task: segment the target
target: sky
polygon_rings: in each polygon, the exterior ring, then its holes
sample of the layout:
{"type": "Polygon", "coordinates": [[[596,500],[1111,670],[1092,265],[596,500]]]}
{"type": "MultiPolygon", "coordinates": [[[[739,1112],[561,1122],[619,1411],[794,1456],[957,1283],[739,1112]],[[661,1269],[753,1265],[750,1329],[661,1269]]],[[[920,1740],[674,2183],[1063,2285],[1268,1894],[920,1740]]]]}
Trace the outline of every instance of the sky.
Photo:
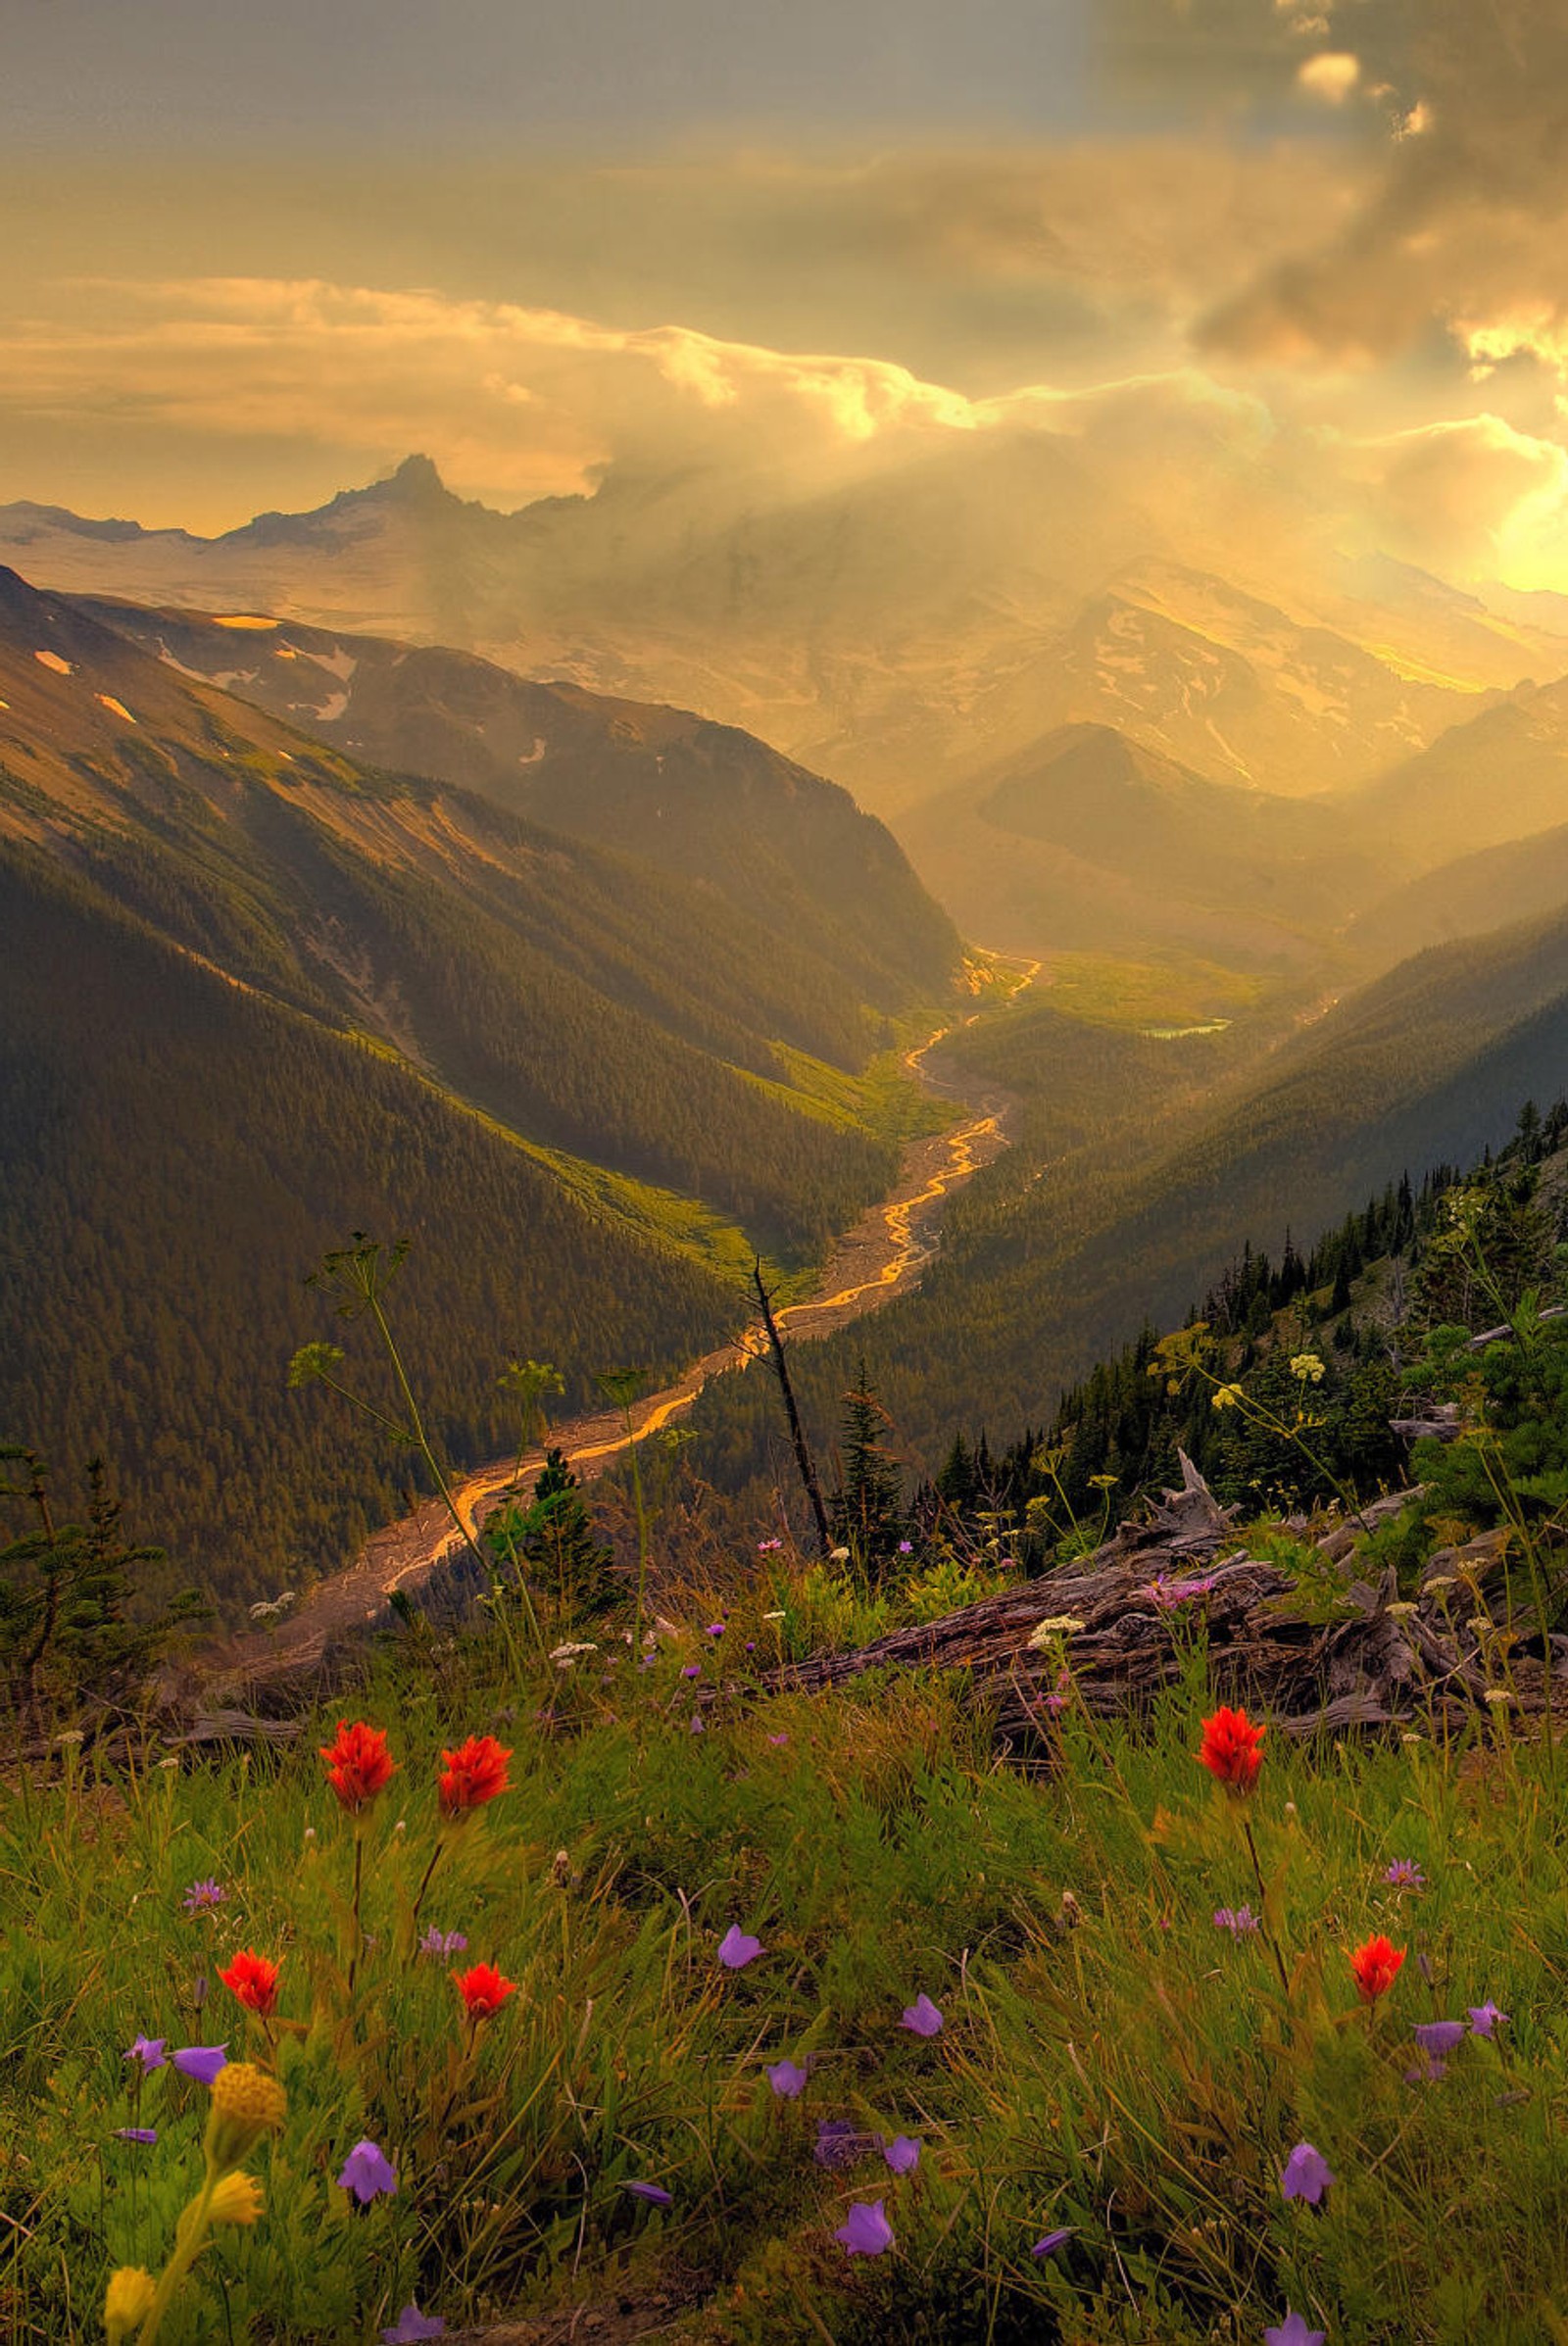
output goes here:
{"type": "Polygon", "coordinates": [[[944,452],[1059,433],[1090,442],[1120,492],[1178,520],[1184,492],[1305,550],[1378,550],[1447,573],[1568,590],[1568,17],[1559,0],[585,0],[568,12],[507,0],[11,0],[0,114],[0,495],[214,532],[263,510],[311,507],[422,450],[460,493],[507,508],[621,475],[705,474],[734,500],[784,499],[944,452]]]}

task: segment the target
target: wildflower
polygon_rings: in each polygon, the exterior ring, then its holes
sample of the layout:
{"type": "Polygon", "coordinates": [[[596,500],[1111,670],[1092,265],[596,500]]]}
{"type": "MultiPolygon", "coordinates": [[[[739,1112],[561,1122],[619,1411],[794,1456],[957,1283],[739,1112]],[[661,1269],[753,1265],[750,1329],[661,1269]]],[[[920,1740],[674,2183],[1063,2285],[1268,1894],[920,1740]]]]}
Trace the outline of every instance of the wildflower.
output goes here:
{"type": "Polygon", "coordinates": [[[1284,2322],[1264,2331],[1265,2346],[1324,2346],[1326,2331],[1309,2329],[1303,2318],[1288,2308],[1284,2322]]]}
{"type": "Polygon", "coordinates": [[[151,2147],[156,2144],[158,2138],[157,2129],[145,2127],[122,2127],[116,2130],[117,2139],[151,2147]]]}
{"type": "Polygon", "coordinates": [[[1261,1764],[1260,1744],[1267,1730],[1250,1723],[1244,1710],[1234,1710],[1222,1705],[1203,1723],[1201,1745],[1196,1757],[1235,1798],[1245,1796],[1254,1785],[1261,1764]]]}
{"type": "Polygon", "coordinates": [[[1369,1938],[1348,1957],[1361,2001],[1370,2005],[1391,1987],[1405,1958],[1405,1950],[1395,1948],[1387,1936],[1380,1933],[1369,1938]]]}
{"type": "Polygon", "coordinates": [[[906,2029],[923,2038],[929,2038],[940,2032],[944,2025],[943,2014],[922,1990],[912,2006],[905,2009],[899,2025],[906,2029]]]}
{"type": "Polygon", "coordinates": [[[455,1953],[466,1951],[468,1943],[466,1935],[458,1931],[443,1933],[434,1925],[426,1930],[418,1942],[418,1953],[443,1960],[455,1953]]]}
{"type": "Polygon", "coordinates": [[[762,1620],[769,1622],[777,1622],[786,1619],[787,1615],[785,1609],[778,1609],[763,1613],[762,1620]]]}
{"type": "Polygon", "coordinates": [[[455,1751],[442,1751],[443,1770],[439,1782],[439,1803],[444,1817],[458,1818],[487,1803],[509,1788],[508,1763],[513,1755],[511,1748],[501,1746],[493,1735],[470,1736],[455,1751]]]}
{"type": "Polygon", "coordinates": [[[1281,2177],[1282,2196],[1287,2200],[1298,2199],[1315,2208],[1336,2179],[1321,2153],[1309,2142],[1301,2141],[1290,2153],[1281,2177]]]}
{"type": "Polygon", "coordinates": [[[786,2059],[767,2067],[766,2073],[772,2092],[776,2097],[793,2100],[800,2095],[808,2081],[808,2073],[806,2068],[786,2059]]]}
{"type": "Polygon", "coordinates": [[[621,2187],[629,2193],[652,2205],[666,2209],[672,2205],[672,2195],[665,2189],[651,2182],[640,2180],[631,2180],[623,2183],[621,2187]]]}
{"type": "Polygon", "coordinates": [[[562,1670],[570,1668],[577,1658],[600,1650],[598,1643],[593,1641],[567,1641],[552,1649],[549,1655],[550,1661],[562,1670]]]}
{"type": "Polygon", "coordinates": [[[201,2046],[176,2050],[172,2057],[172,2066],[181,2074],[200,2083],[211,2085],[227,2063],[226,2044],[212,2047],[201,2046]]]}
{"type": "Polygon", "coordinates": [[[707,1625],[705,1635],[711,1638],[717,1638],[725,1634],[726,1625],[722,1620],[707,1625]]]}
{"type": "Polygon", "coordinates": [[[1482,1690],[1482,1699],[1488,1704],[1495,1708],[1504,1708],[1513,1706],[1516,1699],[1511,1689],[1504,1687],[1487,1687],[1482,1690]]]}
{"type": "Polygon", "coordinates": [[[1291,1357],[1289,1365],[1292,1376],[1302,1382],[1310,1382],[1315,1385],[1322,1381],[1325,1375],[1325,1364],[1319,1356],[1311,1352],[1303,1352],[1291,1357]]]}
{"type": "Polygon", "coordinates": [[[227,2063],[213,2081],[205,2145],[212,2167],[220,2174],[239,2166],[265,2133],[281,2128],[286,2113],[286,2100],[282,2086],[270,2075],[251,2063],[227,2063]]]}
{"type": "Polygon", "coordinates": [[[887,2165],[897,2175],[911,2172],[918,2164],[922,2145],[920,2139],[898,2135],[885,2148],[883,2154],[887,2165]]]}
{"type": "Polygon", "coordinates": [[[1242,1386],[1236,1382],[1219,1386],[1211,1396],[1211,1406],[1216,1410],[1224,1410],[1239,1406],[1244,1398],[1242,1386]]]}
{"type": "Polygon", "coordinates": [[[760,1939],[744,1932],[736,1926],[732,1925],[717,1948],[718,1961],[727,1969],[738,1970],[745,1967],[764,1950],[760,1939]]]}
{"type": "Polygon", "coordinates": [[[1509,2017],[1489,2000],[1480,2007],[1468,2008],[1472,2032],[1479,2037],[1494,2038],[1497,2023],[1505,2023],[1509,2017]]]}
{"type": "Polygon", "coordinates": [[[139,2063],[143,2075],[166,2065],[166,2053],[167,2039],[151,2039],[139,2034],[123,2057],[126,2062],[133,2061],[139,2063]]]}
{"type": "Polygon", "coordinates": [[[838,1545],[828,1551],[828,1560],[835,1563],[849,1562],[851,1551],[847,1545],[838,1545]]]}
{"type": "Polygon", "coordinates": [[[690,1719],[689,1730],[690,1734],[701,1734],[706,1733],[706,1725],[700,1714],[694,1713],[690,1719]]]}
{"type": "Polygon", "coordinates": [[[850,2255],[881,2255],[894,2245],[894,2234],[885,2218],[884,2203],[880,2200],[869,2203],[856,2203],[851,2206],[846,2223],[835,2230],[834,2236],[850,2255]]]}
{"type": "Polygon", "coordinates": [[[397,2174],[377,2145],[368,2139],[362,2139],[351,2150],[336,2180],[338,2187],[352,2192],[362,2207],[366,2206],[378,2196],[395,2194],[397,2186],[397,2174]]]}
{"type": "Polygon", "coordinates": [[[696,1680],[702,1676],[702,1669],[700,1664],[692,1664],[683,1667],[680,1673],[681,1677],[686,1680],[696,1680]]]}
{"type": "Polygon", "coordinates": [[[1391,1618],[1403,1619],[1415,1616],[1419,1610],[1418,1604],[1410,1601],[1396,1601],[1387,1604],[1384,1608],[1386,1615],[1391,1618]]]}
{"type": "Polygon", "coordinates": [[[1042,1619],[1027,1641],[1029,1647],[1036,1650],[1048,1649],[1057,1635],[1068,1636],[1084,1631],[1086,1624],[1082,1619],[1071,1615],[1057,1615],[1042,1619]]]}
{"type": "Polygon", "coordinates": [[[1158,1576],[1138,1592],[1160,1609],[1166,1610],[1210,1592],[1216,1585],[1217,1577],[1214,1573],[1199,1576],[1158,1576]]]}
{"type": "Polygon", "coordinates": [[[318,1756],[327,1764],[327,1781],[344,1810],[352,1814],[367,1806],[386,1785],[396,1767],[388,1752],[386,1732],[360,1722],[351,1725],[340,1720],[336,1737],[330,1745],[318,1748],[318,1756]]]}
{"type": "Polygon", "coordinates": [[[1072,2227],[1061,2227],[1047,2232],[1033,2245],[1030,2253],[1037,2258],[1044,2258],[1054,2254],[1072,2235],[1072,2227]]]}
{"type": "Polygon", "coordinates": [[[216,2224],[249,2227],[257,2224],[264,2209],[264,2195],[260,2180],[237,2169],[223,2177],[214,2191],[209,2210],[211,2220],[216,2224]]]}
{"type": "Polygon", "coordinates": [[[225,1902],[227,1893],[223,1885],[213,1878],[193,1882],[185,1892],[181,1902],[184,1912],[189,1916],[215,1909],[225,1902]]]}
{"type": "Polygon", "coordinates": [[[762,1554],[776,1552],[782,1548],[783,1543],[781,1540],[776,1538],[762,1540],[758,1542],[758,1553],[762,1554]]]}
{"type": "Polygon", "coordinates": [[[1390,1864],[1383,1877],[1386,1882],[1393,1886],[1422,1891],[1426,1886],[1426,1879],[1416,1862],[1406,1859],[1398,1859],[1390,1864]]]}
{"type": "Polygon", "coordinates": [[[780,1747],[788,1744],[790,1738],[787,1733],[771,1735],[765,1738],[771,1746],[780,1747]]]}
{"type": "Polygon", "coordinates": [[[152,2308],[156,2293],[156,2283],[145,2270],[137,2268],[121,2268],[112,2274],[108,2286],[103,2314],[109,2346],[119,2346],[140,2329],[152,2308]]]}
{"type": "Polygon", "coordinates": [[[402,2310],[395,2323],[379,2333],[384,2346],[420,2346],[420,2342],[437,2339],[445,2334],[446,2323],[442,2318],[427,2316],[419,2312],[416,2302],[411,2300],[402,2310]]]}
{"type": "Polygon", "coordinates": [[[1417,2042],[1428,2057],[1446,2055],[1454,2050],[1468,2032],[1465,2022],[1452,2021],[1432,2023],[1415,2026],[1413,2032],[1417,2042]]]}
{"type": "Polygon", "coordinates": [[[913,1551],[912,1543],[908,1539],[901,1540],[898,1545],[898,1552],[902,1555],[910,1555],[913,1551]]]}
{"type": "Polygon", "coordinates": [[[217,1976],[245,2008],[264,2018],[270,2016],[276,2009],[278,1965],[248,1949],[238,1951],[227,1970],[220,1970],[217,1976]]]}
{"type": "Polygon", "coordinates": [[[1221,1908],[1214,1911],[1213,1922],[1216,1929],[1228,1931],[1237,1936],[1256,1932],[1260,1928],[1259,1918],[1253,1915],[1250,1905],[1245,1905],[1240,1909],[1221,1908]]]}
{"type": "Polygon", "coordinates": [[[494,2016],[516,1990],[516,1983],[503,1976],[496,1966],[479,1963],[464,1974],[452,1973],[451,1977],[458,1989],[469,2021],[474,2024],[494,2016]]]}

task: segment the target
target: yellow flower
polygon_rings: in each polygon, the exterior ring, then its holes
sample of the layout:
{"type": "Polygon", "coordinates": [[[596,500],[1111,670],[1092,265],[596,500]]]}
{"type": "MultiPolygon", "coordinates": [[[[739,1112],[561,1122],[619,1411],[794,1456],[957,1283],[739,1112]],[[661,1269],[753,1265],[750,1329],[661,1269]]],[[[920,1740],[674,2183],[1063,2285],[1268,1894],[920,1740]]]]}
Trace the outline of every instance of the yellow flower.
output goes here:
{"type": "Polygon", "coordinates": [[[217,2186],[210,2204],[211,2222],[219,2224],[253,2225],[264,2211],[264,2196],[260,2180],[237,2169],[223,2176],[217,2186]]]}
{"type": "Polygon", "coordinates": [[[1495,1707],[1507,1707],[1514,1705],[1515,1697],[1510,1688],[1489,1687],[1483,1689],[1483,1700],[1495,1707]]]}
{"type": "Polygon", "coordinates": [[[1319,1356],[1311,1352],[1303,1352],[1292,1357],[1289,1364],[1292,1375],[1299,1380],[1316,1384],[1321,1382],[1325,1375],[1325,1365],[1319,1356]]]}
{"type": "Polygon", "coordinates": [[[1211,1397],[1211,1406],[1218,1411],[1238,1406],[1243,1398],[1243,1388],[1237,1382],[1217,1387],[1211,1397]]]}
{"type": "Polygon", "coordinates": [[[156,2293],[154,2280],[144,2269],[126,2267],[117,2270],[110,2278],[104,2309],[104,2319],[109,2346],[119,2346],[140,2326],[151,2309],[156,2293]]]}
{"type": "Polygon", "coordinates": [[[266,2132],[280,2129],[287,2110],[283,2087],[272,2076],[252,2063],[230,2063],[219,2074],[213,2084],[205,2149],[212,2166],[220,2174],[237,2167],[266,2132]]]}
{"type": "Polygon", "coordinates": [[[1085,1629],[1085,1623],[1076,1616],[1052,1616],[1041,1621],[1027,1641],[1029,1647],[1038,1650],[1048,1649],[1058,1637],[1071,1635],[1085,1629]]]}

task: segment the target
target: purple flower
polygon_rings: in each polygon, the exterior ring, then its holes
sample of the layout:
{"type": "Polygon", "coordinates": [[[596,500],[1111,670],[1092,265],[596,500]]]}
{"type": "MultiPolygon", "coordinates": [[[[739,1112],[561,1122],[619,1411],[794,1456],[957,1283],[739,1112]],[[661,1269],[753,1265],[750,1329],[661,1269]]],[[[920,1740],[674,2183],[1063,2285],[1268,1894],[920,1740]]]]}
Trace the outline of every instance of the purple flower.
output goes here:
{"type": "Polygon", "coordinates": [[[829,2171],[853,2166],[875,2145],[875,2138],[858,2129],[851,2122],[840,2120],[818,2121],[817,2136],[812,2152],[813,2162],[829,2171]]]}
{"type": "Polygon", "coordinates": [[[767,2067],[766,2073],[772,2092],[778,2098],[793,2099],[799,2096],[808,2081],[808,2070],[786,2059],[767,2067]]]}
{"type": "Polygon", "coordinates": [[[156,2129],[144,2127],[124,2127],[116,2130],[117,2138],[125,2141],[150,2146],[155,2145],[158,2138],[156,2129]]]}
{"type": "Polygon", "coordinates": [[[1468,2008],[1472,2032],[1477,2036],[1493,2038],[1498,2022],[1506,2022],[1509,2017],[1489,2000],[1480,2007],[1468,2008]]]}
{"type": "Polygon", "coordinates": [[[1259,1930],[1259,1920],[1252,1913],[1249,1905],[1244,1905],[1241,1909],[1233,1910],[1226,1908],[1215,1910],[1213,1918],[1214,1928],[1240,1935],[1255,1932],[1259,1930]]]}
{"type": "Polygon", "coordinates": [[[754,1652],[756,1649],[756,1640],[747,1640],[745,1646],[746,1652],[754,1652]]]}
{"type": "Polygon", "coordinates": [[[680,1673],[681,1677],[686,1680],[695,1680],[700,1678],[702,1674],[701,1664],[692,1664],[683,1667],[680,1673]]]}
{"type": "Polygon", "coordinates": [[[1413,2030],[1416,2041],[1429,2057],[1446,2055],[1453,2051],[1468,2032],[1465,2023],[1453,2021],[1416,2025],[1413,2030]]]}
{"type": "Polygon", "coordinates": [[[1309,2329],[1303,2318],[1288,2308],[1284,2322],[1264,2331],[1265,2346],[1324,2346],[1326,2331],[1309,2329]]]}
{"type": "Polygon", "coordinates": [[[775,1552],[781,1549],[783,1544],[782,1540],[775,1538],[761,1540],[758,1543],[758,1550],[759,1554],[775,1552]]]}
{"type": "Polygon", "coordinates": [[[217,1880],[207,1879],[193,1883],[186,1891],[181,1902],[185,1914],[190,1915],[215,1909],[226,1901],[227,1891],[217,1880]]]}
{"type": "Polygon", "coordinates": [[[763,1951],[760,1940],[742,1931],[738,1927],[732,1925],[717,1948],[718,1959],[727,1969],[738,1970],[745,1967],[763,1951]]]}
{"type": "Polygon", "coordinates": [[[210,2085],[227,2063],[226,2044],[216,2046],[201,2046],[176,2050],[172,2056],[172,2064],[179,2073],[201,2083],[210,2085]]]}
{"type": "Polygon", "coordinates": [[[846,2222],[833,2235],[851,2255],[881,2255],[894,2245],[894,2235],[885,2216],[883,2201],[869,2203],[853,2203],[846,2222]]]}
{"type": "Polygon", "coordinates": [[[887,2165],[897,2175],[911,2172],[918,2164],[922,2148],[920,2138],[910,2138],[901,2134],[885,2147],[883,2154],[887,2165]]]}
{"type": "Polygon", "coordinates": [[[441,1960],[466,1950],[468,1943],[466,1935],[458,1931],[443,1933],[436,1926],[430,1926],[418,1942],[418,1953],[441,1960]]]}
{"type": "Polygon", "coordinates": [[[923,2038],[929,2038],[940,2032],[944,2025],[943,2015],[926,1994],[921,1991],[912,2006],[905,2009],[899,2025],[906,2029],[923,2038]]]}
{"type": "Polygon", "coordinates": [[[788,1744],[790,1738],[787,1733],[767,1735],[766,1739],[769,1744],[776,1747],[788,1744]]]}
{"type": "Polygon", "coordinates": [[[1217,1575],[1209,1575],[1187,1577],[1156,1575],[1153,1581],[1139,1591],[1158,1609],[1170,1609],[1207,1593],[1215,1587],[1217,1575]]]}
{"type": "Polygon", "coordinates": [[[126,2062],[139,2062],[143,2075],[166,2065],[166,2053],[167,2039],[150,2039],[140,2033],[123,2057],[126,2062]]]}
{"type": "Polygon", "coordinates": [[[1398,1859],[1390,1864],[1383,1877],[1386,1882],[1396,1887],[1405,1887],[1420,1891],[1426,1887],[1425,1877],[1415,1862],[1407,1859],[1398,1859]]]}
{"type": "Polygon", "coordinates": [[[716,1638],[725,1634],[726,1625],[722,1620],[707,1625],[705,1634],[711,1638],[716,1638]]]}
{"type": "Polygon", "coordinates": [[[902,1555],[908,1555],[913,1552],[912,1543],[909,1540],[903,1540],[898,1544],[898,1552],[902,1555]]]}
{"type": "Polygon", "coordinates": [[[368,2139],[361,2139],[349,2153],[337,2180],[338,2187],[351,2191],[362,2206],[366,2206],[378,2196],[394,2194],[397,2188],[397,2174],[377,2145],[368,2139]]]}
{"type": "Polygon", "coordinates": [[[445,2334],[446,2322],[440,2318],[421,2314],[413,2300],[402,2309],[394,2325],[383,2329],[380,2334],[384,2346],[418,2346],[418,2342],[440,2338],[445,2334]]]}
{"type": "Polygon", "coordinates": [[[1035,2258],[1044,2258],[1054,2254],[1072,2235],[1071,2227],[1062,2227],[1049,2231],[1032,2246],[1031,2253],[1035,2258]]]}
{"type": "Polygon", "coordinates": [[[1287,2200],[1298,2199],[1316,2207],[1335,2178],[1327,2163],[1315,2146],[1302,2140],[1289,2155],[1281,2179],[1282,2196],[1287,2200]]]}
{"type": "Polygon", "coordinates": [[[620,2186],[629,2193],[655,2206],[666,2209],[672,2205],[672,2196],[668,2191],[654,2183],[641,2180],[628,2180],[620,2186]]]}
{"type": "Polygon", "coordinates": [[[706,1733],[706,1726],[700,1714],[693,1714],[689,1724],[689,1733],[694,1734],[701,1734],[706,1733]]]}

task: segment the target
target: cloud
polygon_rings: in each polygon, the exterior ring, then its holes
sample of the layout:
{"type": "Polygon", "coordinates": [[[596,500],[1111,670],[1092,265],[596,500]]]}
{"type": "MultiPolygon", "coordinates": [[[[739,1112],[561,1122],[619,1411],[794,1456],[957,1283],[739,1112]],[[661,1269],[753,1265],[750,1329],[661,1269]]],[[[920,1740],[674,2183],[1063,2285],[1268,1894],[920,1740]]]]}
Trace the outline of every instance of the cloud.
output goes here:
{"type": "MultiPolygon", "coordinates": [[[[1340,0],[1334,23],[1355,24],[1363,89],[1378,99],[1364,120],[1387,144],[1378,179],[1348,224],[1265,269],[1240,296],[1217,304],[1199,334],[1208,351],[1287,365],[1373,366],[1410,349],[1437,326],[1482,360],[1522,353],[1560,372],[1568,314],[1561,261],[1568,230],[1568,137],[1564,136],[1563,91],[1568,85],[1568,10],[1557,0],[1340,0]]],[[[1330,57],[1311,59],[1305,72],[1327,76],[1330,57]]]]}
{"type": "Polygon", "coordinates": [[[1353,53],[1339,51],[1320,51],[1301,63],[1296,74],[1297,84],[1307,93],[1333,105],[1342,105],[1356,87],[1361,77],[1360,61],[1353,53]]]}

